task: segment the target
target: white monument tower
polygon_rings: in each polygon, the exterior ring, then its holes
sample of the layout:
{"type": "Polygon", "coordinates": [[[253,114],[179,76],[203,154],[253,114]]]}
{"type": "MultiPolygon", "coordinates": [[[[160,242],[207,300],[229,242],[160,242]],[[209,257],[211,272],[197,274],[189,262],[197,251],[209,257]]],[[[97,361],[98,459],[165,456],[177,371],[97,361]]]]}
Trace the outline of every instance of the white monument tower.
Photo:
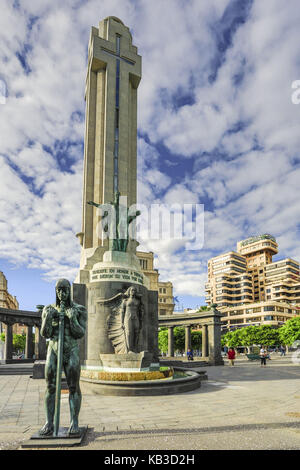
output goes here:
{"type": "MultiPolygon", "coordinates": [[[[88,66],[85,95],[86,103],[86,119],[84,167],[82,231],[77,235],[82,246],[81,269],[84,269],[90,257],[100,259],[107,248],[99,235],[99,226],[100,216],[95,207],[87,204],[88,201],[93,201],[100,205],[114,200],[114,196],[118,190],[122,196],[126,196],[128,207],[136,203],[137,159],[137,90],[141,77],[141,58],[137,53],[137,48],[132,43],[132,37],[128,27],[124,25],[122,21],[115,17],[108,17],[100,22],[99,28],[92,27],[88,50],[88,66]]],[[[82,272],[79,281],[86,281],[82,272]]]]}
{"type": "Polygon", "coordinates": [[[106,362],[110,364],[116,362],[126,364],[131,363],[144,365],[157,362],[157,339],[158,317],[157,292],[149,290],[149,280],[142,271],[139,260],[135,254],[137,243],[129,230],[139,213],[131,212],[136,202],[137,168],[137,90],[141,77],[141,58],[137,53],[137,48],[132,45],[132,37],[129,30],[119,18],[109,17],[100,22],[99,28],[92,28],[88,49],[88,69],[86,83],[86,118],[84,164],[82,230],[77,236],[82,247],[79,273],[74,284],[85,284],[87,294],[88,320],[85,351],[85,367],[89,370],[99,369],[100,373],[106,362]],[[117,237],[111,236],[111,224],[105,213],[108,205],[116,214],[115,225],[117,237]],[[106,231],[107,238],[103,236],[106,231]]]}

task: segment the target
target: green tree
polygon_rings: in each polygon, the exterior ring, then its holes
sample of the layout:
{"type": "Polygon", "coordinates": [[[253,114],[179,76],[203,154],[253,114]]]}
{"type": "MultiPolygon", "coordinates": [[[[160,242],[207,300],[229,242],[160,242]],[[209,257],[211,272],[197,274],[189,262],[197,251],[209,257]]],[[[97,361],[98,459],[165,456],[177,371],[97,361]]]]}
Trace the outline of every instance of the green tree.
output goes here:
{"type": "Polygon", "coordinates": [[[240,346],[244,346],[247,347],[248,352],[250,352],[250,347],[255,344],[259,344],[258,343],[259,326],[255,325],[250,325],[239,330],[239,338],[241,343],[240,346]]]}
{"type": "MultiPolygon", "coordinates": [[[[24,334],[13,334],[13,347],[15,351],[23,351],[25,350],[26,340],[26,335],[24,334]]],[[[5,332],[2,332],[0,336],[1,341],[5,342],[5,332]]]]}
{"type": "Polygon", "coordinates": [[[17,334],[13,334],[13,346],[15,350],[20,351],[24,351],[25,349],[26,340],[26,336],[25,334],[23,335],[17,334]]]}
{"type": "Polygon", "coordinates": [[[241,331],[241,329],[237,329],[237,330],[227,332],[222,336],[221,341],[222,346],[233,347],[235,347],[242,346],[241,331]]]}
{"type": "Polygon", "coordinates": [[[185,329],[182,327],[175,327],[174,330],[174,347],[175,351],[177,351],[184,352],[185,348],[185,329]]]}
{"type": "Polygon", "coordinates": [[[260,325],[258,328],[256,342],[255,344],[261,344],[267,346],[271,346],[278,345],[280,342],[279,334],[279,330],[274,328],[270,325],[260,325]]]}
{"type": "MultiPolygon", "coordinates": [[[[181,327],[175,327],[173,331],[174,331],[174,347],[175,351],[185,352],[185,328],[181,327]]],[[[168,328],[161,328],[158,334],[158,344],[159,350],[164,353],[168,352],[168,328]]],[[[191,331],[191,347],[194,349],[200,349],[202,342],[202,331],[191,331]]]]}
{"type": "Polygon", "coordinates": [[[300,339],[300,316],[299,316],[292,318],[279,328],[278,332],[279,336],[279,342],[284,345],[291,346],[295,341],[299,341],[300,339]]]}
{"type": "Polygon", "coordinates": [[[168,329],[166,328],[161,328],[159,332],[158,333],[158,346],[160,351],[164,353],[167,353],[168,351],[168,329]]]}
{"type": "Polygon", "coordinates": [[[196,330],[191,332],[191,345],[192,349],[196,349],[200,350],[201,349],[202,341],[202,331],[200,330],[196,330]]]}
{"type": "Polygon", "coordinates": [[[222,336],[221,341],[222,346],[235,347],[247,347],[248,351],[250,346],[262,344],[266,346],[271,346],[276,345],[280,343],[279,334],[278,330],[271,327],[271,325],[250,325],[250,326],[237,329],[233,331],[229,331],[222,336]]]}

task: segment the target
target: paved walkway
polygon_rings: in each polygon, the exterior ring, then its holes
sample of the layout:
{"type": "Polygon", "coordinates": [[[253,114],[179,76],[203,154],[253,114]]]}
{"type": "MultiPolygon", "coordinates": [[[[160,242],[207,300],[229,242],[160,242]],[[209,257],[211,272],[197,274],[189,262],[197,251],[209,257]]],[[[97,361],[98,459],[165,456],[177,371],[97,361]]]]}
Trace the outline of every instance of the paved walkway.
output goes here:
{"type": "MultiPolygon", "coordinates": [[[[293,363],[290,357],[273,356],[272,360],[267,362],[267,368],[261,368],[258,362],[250,362],[244,359],[237,360],[235,367],[230,367],[226,362],[225,366],[207,367],[208,380],[196,391],[178,395],[145,397],[106,397],[84,394],[80,416],[80,424],[89,426],[88,436],[81,447],[76,449],[132,450],[141,449],[147,450],[234,449],[300,449],[300,365],[293,363]]],[[[45,381],[32,379],[25,375],[0,375],[0,449],[16,449],[44,424],[44,403],[45,381]]],[[[68,395],[63,393],[61,409],[61,426],[69,426],[68,395]]]]}

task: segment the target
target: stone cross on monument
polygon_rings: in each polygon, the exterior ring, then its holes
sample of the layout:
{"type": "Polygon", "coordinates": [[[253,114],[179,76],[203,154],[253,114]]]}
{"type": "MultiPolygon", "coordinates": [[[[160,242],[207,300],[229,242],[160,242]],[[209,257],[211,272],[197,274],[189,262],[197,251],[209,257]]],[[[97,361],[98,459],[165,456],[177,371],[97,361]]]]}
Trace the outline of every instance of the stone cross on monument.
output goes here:
{"type": "Polygon", "coordinates": [[[114,134],[114,159],[113,176],[113,187],[114,193],[117,193],[119,188],[119,172],[118,168],[119,158],[119,148],[120,140],[119,142],[120,108],[120,62],[121,60],[132,66],[136,65],[134,61],[121,56],[121,35],[116,33],[116,52],[114,53],[108,50],[101,46],[101,51],[106,54],[116,59],[116,74],[115,97],[115,111],[114,134]]]}
{"type": "Polygon", "coordinates": [[[92,27],[88,50],[88,66],[85,95],[86,101],[86,119],[84,171],[82,230],[78,235],[83,251],[90,250],[86,253],[82,253],[83,258],[91,254],[91,249],[95,249],[103,244],[98,229],[100,217],[95,208],[86,203],[91,200],[99,204],[108,203],[114,199],[114,195],[118,190],[122,195],[126,195],[128,207],[136,203],[137,157],[137,90],[141,77],[141,58],[137,53],[137,48],[132,45],[132,38],[129,28],[124,25],[122,21],[114,17],[109,17],[99,22],[99,28],[92,27]]]}

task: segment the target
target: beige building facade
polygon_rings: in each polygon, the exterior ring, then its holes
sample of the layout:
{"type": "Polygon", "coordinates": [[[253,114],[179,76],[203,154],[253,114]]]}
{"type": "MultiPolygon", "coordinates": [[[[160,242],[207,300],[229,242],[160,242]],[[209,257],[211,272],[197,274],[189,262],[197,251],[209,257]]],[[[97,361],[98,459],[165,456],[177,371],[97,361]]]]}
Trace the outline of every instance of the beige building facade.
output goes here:
{"type": "Polygon", "coordinates": [[[206,292],[206,303],[210,305],[214,303],[218,305],[218,309],[224,314],[223,323],[224,327],[244,326],[253,323],[257,324],[266,323],[278,326],[293,316],[300,314],[300,288],[299,263],[291,258],[287,258],[273,263],[273,256],[278,253],[278,245],[275,238],[267,233],[259,236],[246,239],[237,243],[237,251],[228,252],[208,260],[208,281],[205,286],[206,292]]]}
{"type": "MultiPolygon", "coordinates": [[[[19,304],[15,296],[11,295],[8,291],[8,285],[7,280],[4,274],[0,270],[0,307],[3,308],[17,310],[19,309],[19,304]]],[[[24,326],[15,324],[13,328],[13,333],[23,334],[22,333],[24,329],[25,332],[25,328],[24,326]]],[[[1,329],[0,327],[1,332],[5,330],[5,325],[1,323],[1,329]]]]}
{"type": "Polygon", "coordinates": [[[150,289],[153,290],[158,291],[158,315],[169,315],[173,314],[174,310],[173,291],[173,284],[170,282],[165,282],[159,281],[159,273],[157,269],[154,269],[154,256],[153,252],[145,252],[137,251],[136,254],[140,261],[140,263],[143,273],[147,276],[150,281],[150,289]]]}

